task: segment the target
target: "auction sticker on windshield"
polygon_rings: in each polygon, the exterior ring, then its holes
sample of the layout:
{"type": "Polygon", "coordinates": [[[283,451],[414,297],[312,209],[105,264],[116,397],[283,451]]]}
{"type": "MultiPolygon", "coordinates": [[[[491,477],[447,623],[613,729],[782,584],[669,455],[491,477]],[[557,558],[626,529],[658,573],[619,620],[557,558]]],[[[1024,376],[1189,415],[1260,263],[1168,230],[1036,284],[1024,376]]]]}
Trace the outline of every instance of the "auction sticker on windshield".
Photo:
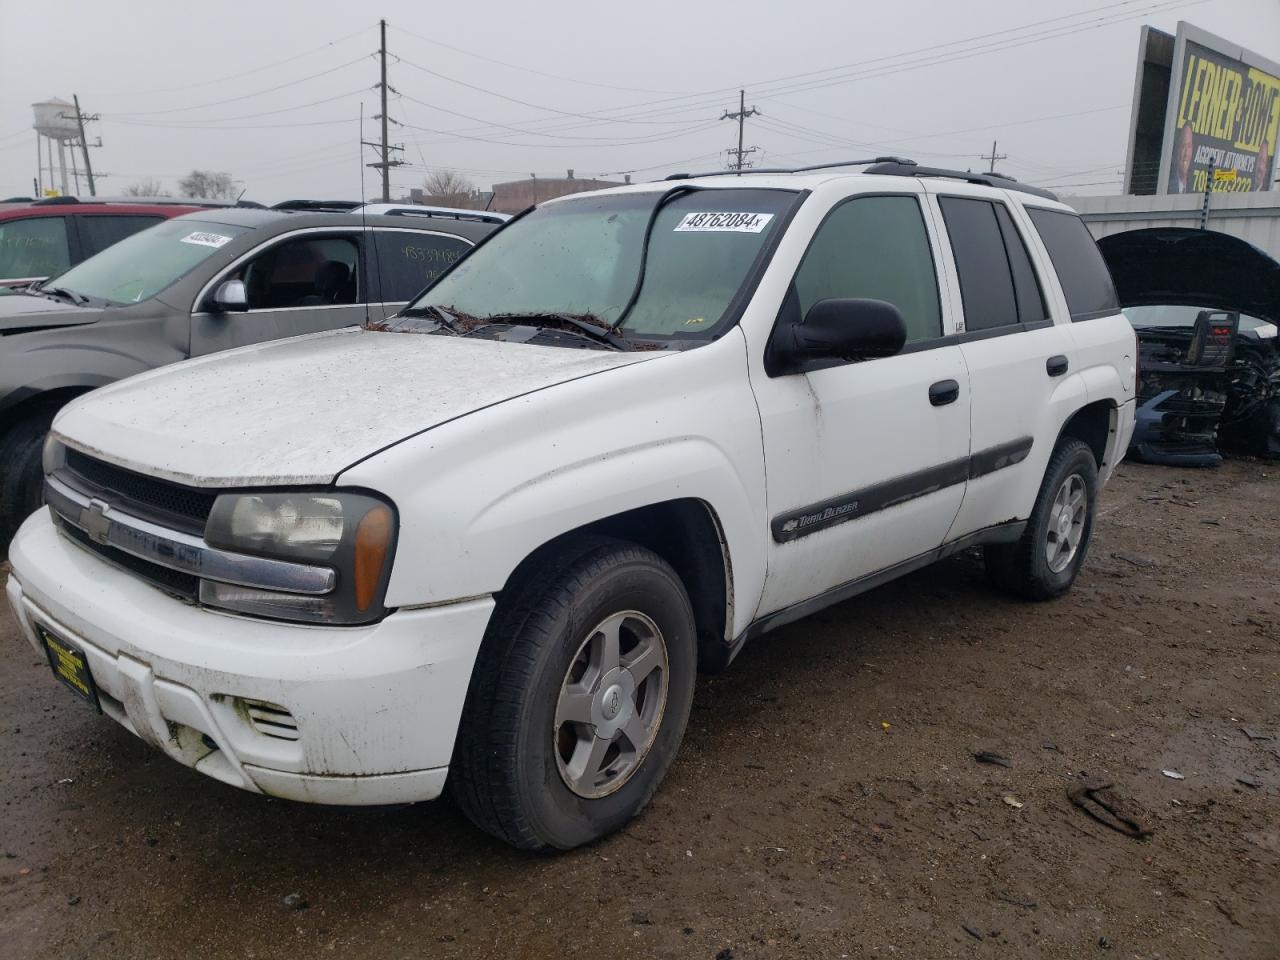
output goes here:
{"type": "Polygon", "coordinates": [[[727,212],[690,212],[674,227],[674,232],[726,232],[761,233],[774,217],[773,213],[727,212]]]}
{"type": "Polygon", "coordinates": [[[232,238],[228,236],[206,232],[193,232],[182,238],[179,242],[201,245],[215,248],[219,248],[229,242],[232,238]]]}

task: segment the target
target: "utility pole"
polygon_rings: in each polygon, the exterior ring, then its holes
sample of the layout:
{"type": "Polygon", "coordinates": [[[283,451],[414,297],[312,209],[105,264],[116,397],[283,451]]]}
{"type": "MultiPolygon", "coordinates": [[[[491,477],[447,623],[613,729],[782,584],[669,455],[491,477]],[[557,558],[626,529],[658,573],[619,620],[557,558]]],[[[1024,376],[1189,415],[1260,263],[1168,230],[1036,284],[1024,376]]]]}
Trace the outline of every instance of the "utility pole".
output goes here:
{"type": "Polygon", "coordinates": [[[740,172],[744,167],[750,165],[745,161],[745,157],[757,151],[758,147],[744,148],[744,121],[748,116],[760,115],[760,111],[754,106],[748,111],[745,107],[745,91],[740,89],[740,109],[735,112],[725,111],[720,119],[732,119],[738,122],[738,144],[736,150],[730,147],[730,153],[735,154],[736,159],[730,163],[730,168],[740,172]]]}
{"type": "Polygon", "coordinates": [[[390,201],[389,185],[388,118],[388,106],[386,34],[386,19],[380,19],[380,55],[381,77],[380,84],[381,106],[381,123],[382,199],[384,203],[390,201]]]}
{"type": "Polygon", "coordinates": [[[81,149],[84,155],[84,177],[88,178],[88,196],[97,197],[97,189],[93,184],[93,165],[88,157],[88,141],[84,134],[84,120],[97,120],[97,113],[90,116],[84,115],[79,107],[79,96],[72,92],[72,100],[76,102],[76,121],[81,129],[81,149]]]}
{"type": "Polygon", "coordinates": [[[994,174],[996,161],[1000,160],[1007,159],[1008,155],[996,154],[997,141],[993,141],[990,155],[980,155],[980,159],[990,160],[989,172],[994,174]]]}
{"type": "Polygon", "coordinates": [[[405,161],[390,159],[390,152],[395,151],[403,151],[403,146],[393,146],[388,143],[388,125],[389,121],[387,101],[388,95],[386,33],[386,22],[383,18],[380,22],[380,61],[381,77],[379,85],[380,90],[381,110],[379,117],[381,121],[381,138],[379,143],[361,142],[366,145],[379,148],[381,153],[381,161],[366,165],[381,170],[382,184],[382,202],[390,202],[389,172],[391,167],[403,165],[405,161]]]}

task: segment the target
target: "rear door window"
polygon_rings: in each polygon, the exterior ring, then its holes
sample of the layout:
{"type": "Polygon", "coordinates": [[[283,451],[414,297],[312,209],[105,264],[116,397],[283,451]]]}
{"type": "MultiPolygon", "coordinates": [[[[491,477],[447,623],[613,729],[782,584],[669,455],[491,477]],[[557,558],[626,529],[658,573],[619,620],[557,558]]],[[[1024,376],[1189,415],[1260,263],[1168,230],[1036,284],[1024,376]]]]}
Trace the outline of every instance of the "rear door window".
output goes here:
{"type": "Polygon", "coordinates": [[[966,331],[987,330],[1019,323],[1018,306],[1009,259],[994,204],[985,200],[955,197],[940,197],[940,203],[959,277],[966,331]]]}
{"type": "Polygon", "coordinates": [[[1028,251],[1004,204],[997,203],[993,205],[1009,261],[1011,276],[1013,281],[1018,314],[1020,322],[1031,323],[1042,321],[1049,317],[1028,251]]]}
{"type": "Polygon", "coordinates": [[[380,279],[381,298],[383,302],[404,302],[413,299],[470,249],[470,243],[457,237],[430,233],[393,230],[376,230],[373,234],[373,267],[380,279]]]}
{"type": "Polygon", "coordinates": [[[162,221],[164,218],[157,216],[118,216],[108,215],[96,216],[82,215],[77,218],[79,226],[83,258],[89,257],[139,231],[162,221]]]}
{"type": "Polygon", "coordinates": [[[0,279],[20,279],[49,277],[65,271],[70,263],[66,218],[50,216],[18,220],[0,221],[0,279]]]}
{"type": "Polygon", "coordinates": [[[1042,208],[1028,207],[1027,211],[1048,252],[1062,287],[1073,322],[1119,313],[1119,305],[1112,278],[1094,239],[1081,219],[1075,214],[1042,208]]]}

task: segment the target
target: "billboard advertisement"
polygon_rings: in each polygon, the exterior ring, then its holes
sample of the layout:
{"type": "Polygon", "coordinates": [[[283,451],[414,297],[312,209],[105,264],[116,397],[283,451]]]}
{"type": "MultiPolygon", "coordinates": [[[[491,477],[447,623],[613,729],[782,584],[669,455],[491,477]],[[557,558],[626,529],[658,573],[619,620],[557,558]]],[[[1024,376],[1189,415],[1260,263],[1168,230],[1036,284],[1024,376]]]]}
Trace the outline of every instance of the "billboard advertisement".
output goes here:
{"type": "Polygon", "coordinates": [[[1126,193],[1182,194],[1229,191],[1261,191],[1275,189],[1277,136],[1280,131],[1280,65],[1186,23],[1179,23],[1176,38],[1147,27],[1143,29],[1126,171],[1126,193]]]}

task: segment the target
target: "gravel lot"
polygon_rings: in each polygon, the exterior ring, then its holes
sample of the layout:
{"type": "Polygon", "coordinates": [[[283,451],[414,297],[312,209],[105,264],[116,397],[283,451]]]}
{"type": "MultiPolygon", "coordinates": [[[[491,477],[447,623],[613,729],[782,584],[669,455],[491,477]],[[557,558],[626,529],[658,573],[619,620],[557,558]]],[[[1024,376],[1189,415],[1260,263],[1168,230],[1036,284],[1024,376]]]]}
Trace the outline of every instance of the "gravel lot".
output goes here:
{"type": "Polygon", "coordinates": [[[567,856],[520,855],[477,833],[449,803],[372,810],[310,807],[243,794],[178,766],[93,713],[58,684],[4,614],[0,638],[0,955],[27,958],[507,957],[882,958],[980,957],[1279,958],[1280,946],[1280,465],[1233,461],[1217,471],[1189,472],[1126,464],[1104,495],[1090,559],[1072,595],[1045,605],[1011,602],[989,589],[976,556],[961,556],[778,632],[750,645],[725,676],[701,679],[683,752],[650,809],[622,835],[567,856]],[[1066,791],[1086,774],[1110,782],[1154,832],[1144,841],[1110,830],[1070,804],[1066,791]],[[1008,757],[1008,768],[973,760],[984,749],[1008,757]]]}

